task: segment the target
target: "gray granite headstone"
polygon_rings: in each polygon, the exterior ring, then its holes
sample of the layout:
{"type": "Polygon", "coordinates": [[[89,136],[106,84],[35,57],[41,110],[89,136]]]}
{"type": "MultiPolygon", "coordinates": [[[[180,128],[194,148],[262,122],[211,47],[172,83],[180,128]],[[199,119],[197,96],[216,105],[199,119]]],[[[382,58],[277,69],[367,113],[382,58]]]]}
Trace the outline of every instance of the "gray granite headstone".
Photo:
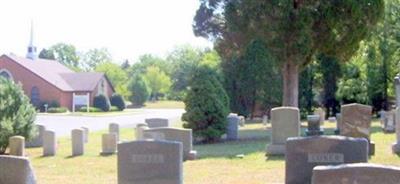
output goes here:
{"type": "Polygon", "coordinates": [[[118,144],[117,164],[118,166],[118,184],[183,184],[183,178],[182,143],[178,142],[166,141],[139,140],[139,141],[126,142],[118,144]]]}
{"type": "Polygon", "coordinates": [[[396,141],[397,142],[393,143],[392,148],[393,153],[400,153],[400,107],[397,107],[396,110],[396,116],[395,116],[397,124],[396,122],[396,141]]]}
{"type": "Polygon", "coordinates": [[[80,129],[73,129],[71,133],[72,147],[72,156],[84,155],[84,130],[80,129]]]}
{"type": "Polygon", "coordinates": [[[394,80],[395,87],[396,97],[396,107],[400,107],[400,74],[396,75],[396,76],[394,80]]]}
{"type": "Polygon", "coordinates": [[[360,163],[356,163],[354,164],[346,164],[334,166],[318,166],[313,169],[312,183],[315,184],[400,184],[400,169],[399,167],[379,165],[378,164],[360,163]]]}
{"type": "Polygon", "coordinates": [[[375,151],[375,147],[373,142],[370,140],[370,136],[371,118],[372,108],[371,106],[354,103],[352,104],[342,105],[341,108],[341,120],[340,135],[351,137],[366,138],[369,142],[369,155],[373,155],[375,151]]]}
{"type": "Polygon", "coordinates": [[[383,131],[388,133],[395,132],[395,110],[391,110],[393,111],[383,111],[383,113],[381,115],[381,123],[383,131]]]}
{"type": "Polygon", "coordinates": [[[311,182],[312,170],[316,165],[337,165],[345,163],[349,163],[368,162],[368,141],[364,138],[353,138],[341,136],[314,136],[312,137],[306,137],[288,138],[286,145],[286,184],[306,184],[311,182]]]}
{"type": "Polygon", "coordinates": [[[337,119],[336,124],[336,128],[334,132],[337,136],[338,135],[340,134],[340,128],[342,123],[341,119],[342,121],[342,118],[341,113],[337,113],[336,116],[336,121],[337,119]]]}
{"type": "Polygon", "coordinates": [[[307,130],[305,132],[307,136],[314,136],[321,135],[323,134],[323,130],[320,127],[321,120],[320,115],[308,115],[307,117],[307,121],[308,125],[307,130]]]}
{"type": "Polygon", "coordinates": [[[320,125],[324,125],[325,117],[326,114],[324,110],[322,110],[324,109],[320,107],[318,108],[314,111],[314,115],[319,115],[320,119],[320,125]]]}
{"type": "Polygon", "coordinates": [[[197,152],[193,150],[192,141],[192,130],[190,129],[169,128],[168,128],[154,128],[150,129],[145,129],[143,135],[145,139],[152,139],[159,140],[174,141],[181,142],[183,146],[183,152],[184,160],[193,160],[197,157],[197,152]]]}
{"type": "Polygon", "coordinates": [[[82,127],[80,128],[84,130],[84,142],[87,143],[88,143],[89,135],[89,128],[85,127],[82,127]]]}
{"type": "Polygon", "coordinates": [[[107,134],[103,134],[102,137],[102,152],[101,150],[100,155],[106,155],[115,154],[117,151],[117,135],[114,133],[109,133],[107,134]]]}
{"type": "Polygon", "coordinates": [[[43,134],[43,156],[52,156],[56,155],[56,146],[57,142],[56,141],[56,136],[55,132],[50,130],[46,130],[43,134]]]}
{"type": "Polygon", "coordinates": [[[272,130],[271,143],[267,145],[266,153],[269,155],[281,155],[285,154],[285,146],[287,138],[292,137],[296,137],[300,136],[300,117],[298,108],[292,107],[278,107],[271,110],[271,116],[272,130]]]}
{"type": "Polygon", "coordinates": [[[149,119],[145,119],[145,123],[147,123],[149,128],[154,128],[165,127],[169,127],[169,120],[164,118],[147,118],[149,119]]]}
{"type": "Polygon", "coordinates": [[[21,136],[13,136],[9,138],[9,153],[10,155],[19,156],[25,156],[25,138],[21,136]]]}
{"type": "Polygon", "coordinates": [[[140,123],[136,125],[136,130],[135,134],[136,136],[136,140],[140,140],[143,139],[143,134],[144,130],[149,129],[148,125],[145,123],[140,123]]]}
{"type": "Polygon", "coordinates": [[[33,169],[27,157],[20,157],[14,156],[0,155],[0,183],[3,184],[36,184],[36,180],[33,169]]]}
{"type": "Polygon", "coordinates": [[[227,125],[226,129],[227,139],[230,140],[237,140],[238,138],[238,128],[240,119],[238,115],[234,114],[229,114],[227,117],[227,125]]]}
{"type": "Polygon", "coordinates": [[[43,144],[43,134],[46,129],[44,125],[38,125],[40,124],[36,125],[37,133],[35,137],[31,140],[26,142],[26,146],[27,148],[34,147],[41,147],[43,144]]]}
{"type": "Polygon", "coordinates": [[[119,124],[115,123],[110,123],[109,126],[109,133],[113,133],[117,135],[117,141],[119,141],[119,135],[120,133],[119,124]]]}
{"type": "Polygon", "coordinates": [[[246,126],[245,125],[245,117],[243,116],[239,116],[239,125],[242,127],[246,126]]]}

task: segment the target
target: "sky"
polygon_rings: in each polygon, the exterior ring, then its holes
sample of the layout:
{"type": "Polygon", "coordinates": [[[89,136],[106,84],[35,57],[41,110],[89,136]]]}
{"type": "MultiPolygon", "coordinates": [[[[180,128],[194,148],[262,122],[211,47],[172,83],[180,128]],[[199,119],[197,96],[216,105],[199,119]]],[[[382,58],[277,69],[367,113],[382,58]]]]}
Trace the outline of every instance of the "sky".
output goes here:
{"type": "Polygon", "coordinates": [[[34,26],[34,42],[39,51],[52,45],[61,42],[74,45],[78,51],[86,51],[93,48],[107,48],[113,56],[114,61],[120,63],[126,59],[135,62],[140,55],[149,53],[157,55],[164,56],[175,47],[184,44],[189,44],[198,47],[212,47],[212,43],[203,38],[195,37],[192,30],[193,17],[199,5],[199,0],[33,0],[6,0],[1,2],[0,20],[2,24],[0,31],[0,55],[12,53],[25,57],[30,35],[31,21],[34,26]]]}

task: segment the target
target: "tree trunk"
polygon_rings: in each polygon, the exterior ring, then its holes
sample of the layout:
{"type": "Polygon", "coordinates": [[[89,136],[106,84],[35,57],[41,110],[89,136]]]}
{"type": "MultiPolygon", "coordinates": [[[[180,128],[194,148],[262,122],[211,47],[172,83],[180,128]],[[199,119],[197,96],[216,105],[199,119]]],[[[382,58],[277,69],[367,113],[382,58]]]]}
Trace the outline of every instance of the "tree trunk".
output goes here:
{"type": "Polygon", "coordinates": [[[290,62],[286,62],[283,66],[282,70],[283,76],[283,106],[287,106],[298,107],[298,94],[299,76],[298,78],[299,72],[299,66],[294,63],[290,62]]]}

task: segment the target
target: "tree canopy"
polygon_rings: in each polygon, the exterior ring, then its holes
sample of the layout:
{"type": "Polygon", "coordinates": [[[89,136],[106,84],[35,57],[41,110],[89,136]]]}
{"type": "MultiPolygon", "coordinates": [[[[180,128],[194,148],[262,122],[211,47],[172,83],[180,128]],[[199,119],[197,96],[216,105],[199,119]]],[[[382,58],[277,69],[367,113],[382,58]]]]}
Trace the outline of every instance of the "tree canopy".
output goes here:
{"type": "Polygon", "coordinates": [[[279,61],[282,70],[283,80],[283,106],[298,106],[298,72],[309,63],[316,54],[323,53],[334,56],[345,62],[358,48],[361,40],[367,37],[369,33],[374,27],[384,11],[384,0],[378,0],[325,1],[321,0],[306,1],[296,0],[273,1],[267,0],[250,1],[228,0],[200,0],[201,4],[195,16],[193,28],[196,35],[208,38],[213,41],[218,52],[224,58],[230,58],[243,55],[248,44],[257,38],[265,43],[273,60],[279,61]]]}

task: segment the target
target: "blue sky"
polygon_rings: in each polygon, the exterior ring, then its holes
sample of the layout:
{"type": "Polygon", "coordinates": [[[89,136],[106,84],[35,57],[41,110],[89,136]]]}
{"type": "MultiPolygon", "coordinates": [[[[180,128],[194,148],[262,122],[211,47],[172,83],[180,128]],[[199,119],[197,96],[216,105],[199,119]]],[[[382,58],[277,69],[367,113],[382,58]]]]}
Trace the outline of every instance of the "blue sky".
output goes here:
{"type": "Polygon", "coordinates": [[[30,23],[32,19],[34,23],[35,44],[39,50],[59,42],[74,44],[79,51],[85,51],[91,48],[107,47],[117,63],[125,59],[135,60],[139,56],[146,53],[151,53],[163,56],[176,45],[189,44],[200,47],[213,46],[206,39],[195,37],[192,30],[193,17],[199,5],[198,0],[34,0],[8,0],[1,3],[0,20],[2,24],[0,31],[0,54],[7,54],[11,52],[21,56],[25,56],[30,34],[30,23]]]}

